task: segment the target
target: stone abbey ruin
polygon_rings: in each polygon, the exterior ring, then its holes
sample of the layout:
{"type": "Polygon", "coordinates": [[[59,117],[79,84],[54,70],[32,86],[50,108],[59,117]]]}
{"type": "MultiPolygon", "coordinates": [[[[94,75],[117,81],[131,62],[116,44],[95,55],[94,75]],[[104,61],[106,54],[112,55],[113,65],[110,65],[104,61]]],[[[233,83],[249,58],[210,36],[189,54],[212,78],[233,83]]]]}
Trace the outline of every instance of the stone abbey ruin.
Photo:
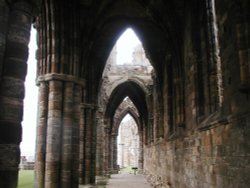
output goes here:
{"type": "Polygon", "coordinates": [[[37,62],[37,77],[36,82],[39,89],[35,167],[35,188],[76,188],[80,186],[97,184],[99,180],[117,172],[118,164],[117,147],[117,135],[122,118],[129,113],[136,122],[139,139],[138,167],[140,172],[146,175],[153,182],[157,182],[158,187],[175,188],[250,188],[250,182],[250,0],[101,0],[0,0],[0,188],[17,188],[20,155],[20,144],[22,136],[23,101],[25,94],[25,80],[27,69],[28,47],[32,23],[37,31],[37,39],[38,49],[36,53],[37,62]],[[152,67],[149,72],[148,66],[138,65],[136,69],[124,70],[118,67],[110,68],[108,59],[117,40],[127,28],[132,28],[142,43],[145,54],[152,67]],[[105,75],[106,68],[111,72],[110,76],[105,75]]]}

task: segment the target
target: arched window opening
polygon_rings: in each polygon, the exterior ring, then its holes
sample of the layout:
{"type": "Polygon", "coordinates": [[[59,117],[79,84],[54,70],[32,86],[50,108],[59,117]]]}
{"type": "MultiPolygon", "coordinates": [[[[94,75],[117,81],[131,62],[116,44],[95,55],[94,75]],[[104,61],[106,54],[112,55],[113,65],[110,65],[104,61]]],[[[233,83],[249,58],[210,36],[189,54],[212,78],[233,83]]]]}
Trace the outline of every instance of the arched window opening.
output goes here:
{"type": "Polygon", "coordinates": [[[134,32],[131,28],[127,28],[117,41],[110,53],[109,57],[106,64],[106,68],[104,69],[103,76],[107,76],[107,72],[110,74],[120,73],[124,73],[124,68],[130,69],[127,73],[135,75],[137,73],[144,73],[151,74],[153,68],[150,63],[147,57],[146,56],[145,51],[141,42],[134,32]],[[109,70],[107,71],[107,69],[111,69],[109,70]]]}
{"type": "Polygon", "coordinates": [[[118,152],[118,164],[121,168],[134,167],[138,167],[139,155],[139,137],[138,128],[136,123],[132,116],[128,113],[123,119],[120,124],[118,133],[118,137],[117,141],[118,147],[117,154],[118,152]]]}
{"type": "MultiPolygon", "coordinates": [[[[104,106],[108,103],[111,93],[115,87],[124,82],[131,81],[139,84],[141,88],[148,89],[152,88],[153,82],[152,74],[153,72],[153,67],[147,58],[145,54],[142,43],[131,28],[127,28],[117,41],[112,50],[107,60],[105,68],[103,72],[101,88],[101,92],[100,96],[103,96],[99,100],[99,104],[104,106]]],[[[143,121],[150,125],[153,121],[152,119],[153,115],[153,109],[147,109],[148,113],[148,119],[143,121]]],[[[150,137],[147,135],[153,135],[153,132],[151,133],[147,132],[145,137],[148,139],[150,137]]],[[[152,103],[152,98],[148,98],[146,102],[148,103],[152,103]]],[[[145,130],[146,131],[154,131],[153,125],[152,123],[152,128],[145,130]]]]}

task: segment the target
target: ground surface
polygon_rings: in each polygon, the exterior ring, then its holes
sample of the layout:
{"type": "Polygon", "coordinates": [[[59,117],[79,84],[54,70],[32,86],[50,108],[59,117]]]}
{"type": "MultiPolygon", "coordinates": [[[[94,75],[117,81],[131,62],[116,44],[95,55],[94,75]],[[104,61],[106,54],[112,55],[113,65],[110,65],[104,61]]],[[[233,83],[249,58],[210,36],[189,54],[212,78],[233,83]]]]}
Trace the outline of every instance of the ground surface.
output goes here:
{"type": "Polygon", "coordinates": [[[148,183],[147,182],[143,175],[139,174],[135,175],[133,174],[127,174],[121,173],[123,174],[116,174],[112,175],[106,188],[151,188],[150,184],[148,183]]]}
{"type": "Polygon", "coordinates": [[[18,188],[32,188],[34,187],[33,183],[34,179],[34,171],[32,170],[20,170],[19,173],[18,184],[18,188]]]}
{"type": "MultiPolygon", "coordinates": [[[[139,174],[134,175],[131,171],[127,172],[129,171],[124,170],[119,174],[115,174],[111,176],[107,185],[106,184],[106,188],[151,188],[150,184],[148,183],[147,182],[143,175],[139,174]]],[[[18,188],[33,188],[34,171],[32,170],[21,170],[19,173],[19,177],[18,188]]],[[[105,186],[98,186],[98,188],[102,188],[105,186]]]]}

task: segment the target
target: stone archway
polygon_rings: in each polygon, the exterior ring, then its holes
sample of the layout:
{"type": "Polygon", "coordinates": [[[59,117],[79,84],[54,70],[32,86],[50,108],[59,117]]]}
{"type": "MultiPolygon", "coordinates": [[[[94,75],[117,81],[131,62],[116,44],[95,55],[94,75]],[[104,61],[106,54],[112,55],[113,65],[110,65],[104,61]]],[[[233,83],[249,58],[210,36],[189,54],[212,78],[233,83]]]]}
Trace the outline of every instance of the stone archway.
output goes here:
{"type": "MultiPolygon", "coordinates": [[[[38,80],[42,94],[45,98],[44,103],[48,105],[41,109],[39,120],[40,124],[37,154],[37,158],[36,179],[38,186],[48,186],[73,185],[77,183],[77,178],[78,174],[75,162],[80,162],[79,179],[81,184],[95,183],[95,153],[97,145],[95,143],[96,137],[102,135],[96,135],[96,125],[102,115],[97,108],[98,104],[98,90],[106,58],[116,38],[124,28],[131,26],[138,32],[140,37],[143,41],[147,52],[154,64],[161,64],[164,60],[166,56],[165,51],[172,50],[176,52],[177,45],[173,45],[169,48],[164,40],[168,40],[168,44],[176,43],[165,33],[176,34],[169,29],[168,31],[169,24],[175,27],[172,20],[168,18],[168,23],[165,23],[166,28],[157,26],[154,20],[150,19],[153,15],[157,15],[158,8],[145,9],[143,3],[131,0],[128,4],[124,1],[117,2],[113,1],[105,1],[98,5],[92,2],[79,1],[69,2],[50,1],[44,0],[42,6],[38,19],[39,46],[38,57],[38,80]],[[64,131],[67,124],[71,125],[73,123],[79,124],[79,127],[69,126],[69,130],[64,131]],[[69,144],[68,150],[64,152],[64,147],[58,147],[59,144],[69,144]],[[56,138],[57,144],[52,144],[52,138],[56,138]],[[124,15],[126,19],[120,19],[120,12],[124,15]],[[117,22],[112,22],[113,18],[119,18],[117,22]],[[159,36],[154,39],[150,38],[151,35],[159,36]],[[74,131],[81,133],[74,137],[74,131]],[[128,7],[130,11],[124,11],[124,7],[128,7]],[[65,113],[68,117],[61,121],[65,113]],[[79,151],[74,149],[79,143],[79,151]],[[74,155],[69,155],[70,151],[75,151],[74,155]],[[83,20],[88,20],[86,23],[80,24],[83,20]],[[96,12],[92,18],[91,11],[96,12]],[[67,176],[68,172],[74,176],[67,176]],[[56,174],[53,177],[47,174],[56,174]],[[79,135],[79,138],[80,142],[76,142],[79,135]],[[68,106],[65,110],[61,108],[68,106]],[[68,143],[70,139],[74,142],[68,143]],[[63,100],[68,98],[68,102],[63,100]],[[106,9],[113,7],[115,9],[106,9]],[[72,90],[75,95],[72,96],[72,90]],[[42,112],[44,109],[45,115],[42,112]]],[[[143,123],[147,124],[147,104],[130,89],[131,97],[140,112],[143,123]]],[[[128,80],[125,85],[133,87],[135,85],[132,80],[128,80]]],[[[160,67],[155,71],[160,73],[160,67]]],[[[171,10],[169,6],[165,8],[171,10]]],[[[173,16],[178,15],[173,12],[173,16]]],[[[116,104],[119,100],[114,100],[116,104]]]]}
{"type": "MultiPolygon", "coordinates": [[[[140,138],[138,130],[138,126],[134,120],[134,118],[128,113],[121,122],[118,130],[117,141],[117,162],[116,162],[119,167],[119,169],[136,167],[138,170],[139,162],[139,151],[143,148],[139,148],[144,144],[139,145],[141,144],[139,142],[140,138]]],[[[143,169],[140,169],[141,173],[143,169]]]]}
{"type": "MultiPolygon", "coordinates": [[[[103,147],[98,147],[97,152],[98,153],[97,158],[98,158],[97,163],[98,175],[117,172],[117,141],[118,129],[120,124],[121,118],[123,118],[126,112],[131,113],[137,123],[140,134],[140,151],[142,151],[143,143],[143,124],[146,124],[147,120],[143,120],[142,116],[139,115],[138,108],[140,106],[138,103],[142,98],[146,98],[140,93],[148,93],[152,83],[151,73],[153,69],[145,55],[142,45],[138,45],[134,50],[132,60],[129,64],[120,65],[116,64],[116,57],[117,52],[116,50],[116,45],[111,52],[104,70],[102,82],[98,99],[98,106],[100,114],[102,114],[99,120],[97,131],[97,135],[104,135],[106,142],[102,140],[97,139],[98,145],[103,147]],[[137,100],[137,108],[131,100],[125,97],[131,95],[134,101],[137,100]],[[104,151],[106,158],[101,156],[104,151]],[[138,93],[136,87],[137,88],[141,88],[138,93]],[[136,96],[137,94],[141,95],[141,97],[136,96]],[[114,104],[110,101],[115,101],[115,104],[114,104]],[[103,162],[104,166],[100,166],[103,162]],[[118,89],[123,87],[125,89],[118,89]],[[115,97],[120,99],[113,99],[115,97]],[[115,93],[118,91],[120,94],[115,93]],[[104,162],[100,161],[104,160],[104,162]]],[[[139,110],[146,109],[146,103],[139,110]]],[[[142,158],[142,152],[140,154],[140,158],[142,158]]],[[[142,159],[140,159],[140,164],[142,163],[142,159]]],[[[142,165],[139,166],[142,170],[142,165]]]]}
{"type": "MultiPolygon", "coordinates": [[[[121,123],[124,117],[128,114],[132,117],[137,127],[139,139],[138,148],[138,160],[136,163],[139,170],[141,173],[143,170],[143,146],[145,143],[143,142],[146,142],[144,137],[143,131],[145,131],[145,128],[142,127],[142,123],[139,116],[138,112],[136,108],[132,102],[129,98],[126,98],[119,106],[115,113],[114,120],[113,124],[114,124],[112,131],[112,135],[118,135],[118,132],[121,125],[121,123]]],[[[117,159],[118,161],[117,153],[119,152],[114,151],[112,152],[117,152],[113,154],[113,160],[114,164],[117,164],[117,159]]],[[[114,147],[117,147],[117,143],[118,142],[114,143],[114,147]]]]}
{"type": "MultiPolygon", "coordinates": [[[[102,147],[102,148],[106,148],[105,151],[107,158],[103,160],[108,161],[103,163],[107,165],[108,166],[104,167],[109,174],[109,171],[116,170],[117,162],[117,133],[119,125],[121,119],[125,114],[131,110],[131,114],[135,115],[135,119],[138,123],[138,127],[140,139],[140,147],[141,151],[140,156],[140,162],[142,165],[143,150],[142,148],[146,133],[147,125],[147,115],[145,111],[139,111],[143,109],[136,107],[136,104],[133,104],[135,108],[133,109],[126,102],[122,102],[121,98],[112,98],[112,94],[111,96],[108,105],[107,110],[105,113],[104,119],[105,131],[106,138],[110,138],[110,140],[106,142],[106,146],[102,147]]],[[[119,88],[119,86],[112,92],[121,92],[122,95],[119,94],[115,96],[119,96],[121,97],[125,96],[129,96],[132,100],[137,100],[145,98],[145,94],[141,90],[140,92],[140,87],[136,86],[134,86],[138,89],[134,88],[134,89],[138,91],[135,93],[142,93],[138,96],[134,95],[134,92],[129,93],[129,89],[133,89],[133,84],[131,85],[127,83],[123,83],[119,88]],[[128,92],[127,94],[125,93],[128,92]]],[[[146,103],[144,103],[144,108],[146,105],[146,103]]]]}
{"type": "Polygon", "coordinates": [[[94,184],[96,172],[96,138],[100,137],[109,142],[108,134],[113,123],[112,118],[118,105],[128,95],[138,109],[142,123],[148,129],[145,136],[147,141],[144,150],[146,165],[144,169],[153,182],[164,186],[183,187],[218,187],[233,186],[249,187],[249,168],[241,164],[248,164],[249,158],[249,82],[249,30],[249,0],[231,1],[221,0],[191,1],[187,3],[183,0],[176,1],[106,0],[98,2],[93,0],[86,1],[82,0],[70,1],[48,0],[1,0],[0,5],[0,153],[0,187],[12,188],[16,187],[20,153],[19,146],[21,139],[21,128],[28,41],[32,17],[36,20],[39,48],[37,53],[38,65],[38,83],[40,89],[36,168],[36,186],[40,188],[65,187],[78,187],[78,184],[94,184]],[[104,111],[98,109],[98,96],[102,75],[108,55],[115,42],[126,27],[131,27],[136,31],[155,70],[155,79],[146,97],[143,89],[139,89],[140,85],[132,80],[127,80],[116,86],[104,111]],[[96,134],[99,128],[104,129],[105,135],[96,134]],[[36,16],[34,16],[35,7],[38,7],[36,16]]]}

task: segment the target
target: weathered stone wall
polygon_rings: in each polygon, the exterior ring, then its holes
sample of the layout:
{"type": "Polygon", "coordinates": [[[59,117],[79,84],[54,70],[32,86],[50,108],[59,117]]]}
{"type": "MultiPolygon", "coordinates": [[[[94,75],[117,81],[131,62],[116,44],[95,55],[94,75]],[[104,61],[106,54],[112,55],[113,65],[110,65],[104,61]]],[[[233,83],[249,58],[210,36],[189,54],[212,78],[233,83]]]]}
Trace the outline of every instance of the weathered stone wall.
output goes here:
{"type": "Polygon", "coordinates": [[[202,131],[195,131],[184,137],[171,142],[161,142],[144,148],[145,162],[145,172],[150,180],[152,182],[159,187],[167,186],[168,187],[183,188],[187,187],[192,188],[202,187],[203,188],[220,188],[225,187],[234,188],[236,187],[245,188],[249,187],[249,183],[250,145],[248,137],[250,132],[249,125],[249,117],[244,117],[238,120],[233,120],[224,124],[216,124],[214,128],[202,131]]]}
{"type": "MultiPolygon", "coordinates": [[[[249,67],[245,54],[248,49],[248,45],[243,40],[249,37],[249,33],[244,29],[249,24],[246,20],[247,11],[246,10],[248,6],[245,0],[240,2],[232,1],[215,1],[218,27],[218,33],[220,48],[216,50],[216,25],[213,25],[211,10],[199,17],[194,13],[187,11],[184,42],[185,86],[185,123],[184,127],[174,123],[177,121],[169,121],[170,115],[176,118],[176,113],[172,114],[168,112],[169,106],[168,99],[169,88],[177,91],[173,88],[169,87],[169,79],[164,77],[164,103],[168,105],[164,105],[164,124],[165,130],[170,130],[171,122],[174,127],[173,132],[168,132],[163,139],[159,139],[144,146],[144,158],[145,162],[144,169],[149,180],[157,187],[192,188],[202,187],[203,188],[236,188],[234,187],[246,188],[250,186],[249,176],[250,172],[250,143],[248,139],[250,135],[249,112],[248,85],[246,79],[249,75],[246,71],[240,70],[240,66],[249,67]],[[236,19],[239,13],[241,18],[240,24],[236,19]],[[218,57],[217,50],[219,50],[220,57],[218,57]],[[243,66],[241,60],[245,62],[243,66]]],[[[178,77],[173,70],[173,78],[178,77]]],[[[177,96],[171,96],[175,101],[177,96]]]]}

